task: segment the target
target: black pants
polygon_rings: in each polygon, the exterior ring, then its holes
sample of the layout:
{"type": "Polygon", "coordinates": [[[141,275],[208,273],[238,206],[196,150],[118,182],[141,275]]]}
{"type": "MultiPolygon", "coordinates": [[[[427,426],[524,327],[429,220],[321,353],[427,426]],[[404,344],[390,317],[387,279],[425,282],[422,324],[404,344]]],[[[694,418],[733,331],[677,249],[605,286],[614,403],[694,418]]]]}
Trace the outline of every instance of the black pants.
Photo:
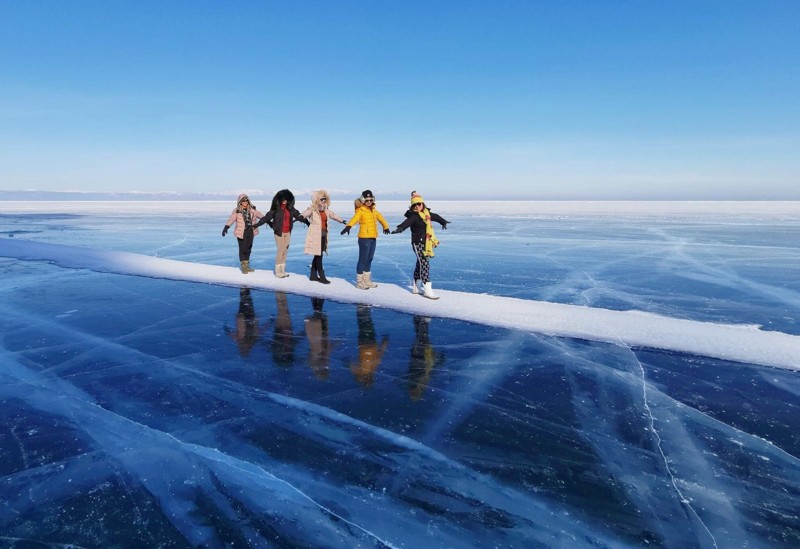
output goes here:
{"type": "Polygon", "coordinates": [[[254,233],[252,229],[245,229],[243,234],[243,238],[238,238],[239,254],[239,261],[249,261],[252,249],[254,238],[254,233]]]}
{"type": "MultiPolygon", "coordinates": [[[[316,271],[320,275],[324,275],[323,260],[323,256],[322,254],[313,256],[312,263],[312,271],[316,271]]],[[[321,251],[324,252],[327,246],[327,233],[323,232],[321,236],[321,251]]]]}

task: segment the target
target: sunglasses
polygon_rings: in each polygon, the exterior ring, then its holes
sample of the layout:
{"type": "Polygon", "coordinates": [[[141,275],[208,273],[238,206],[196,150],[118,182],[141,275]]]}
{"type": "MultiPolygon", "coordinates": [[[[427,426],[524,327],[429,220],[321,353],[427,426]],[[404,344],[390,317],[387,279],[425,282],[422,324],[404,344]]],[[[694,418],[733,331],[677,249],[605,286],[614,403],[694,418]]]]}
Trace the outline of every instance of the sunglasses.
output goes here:
{"type": "Polygon", "coordinates": [[[327,200],[327,199],[323,197],[323,198],[320,199],[321,202],[326,202],[327,200]]]}
{"type": "Polygon", "coordinates": [[[370,202],[374,202],[374,199],[370,198],[368,198],[364,200],[365,203],[370,202]]]}

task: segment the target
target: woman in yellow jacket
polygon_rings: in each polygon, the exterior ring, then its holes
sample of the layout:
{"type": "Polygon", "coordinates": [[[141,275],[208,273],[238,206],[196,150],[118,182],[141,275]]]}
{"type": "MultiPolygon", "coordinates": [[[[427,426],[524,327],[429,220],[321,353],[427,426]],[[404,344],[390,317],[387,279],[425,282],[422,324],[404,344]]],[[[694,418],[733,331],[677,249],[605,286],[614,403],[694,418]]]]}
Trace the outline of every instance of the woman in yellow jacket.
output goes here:
{"type": "Polygon", "coordinates": [[[377,223],[381,224],[384,234],[390,234],[389,225],[380,212],[376,209],[373,193],[369,190],[365,190],[357,200],[355,214],[347,223],[341,234],[349,234],[350,230],[357,222],[360,226],[358,235],[359,255],[357,266],[357,288],[366,290],[377,286],[371,279],[371,265],[375,252],[378,233],[377,223]]]}

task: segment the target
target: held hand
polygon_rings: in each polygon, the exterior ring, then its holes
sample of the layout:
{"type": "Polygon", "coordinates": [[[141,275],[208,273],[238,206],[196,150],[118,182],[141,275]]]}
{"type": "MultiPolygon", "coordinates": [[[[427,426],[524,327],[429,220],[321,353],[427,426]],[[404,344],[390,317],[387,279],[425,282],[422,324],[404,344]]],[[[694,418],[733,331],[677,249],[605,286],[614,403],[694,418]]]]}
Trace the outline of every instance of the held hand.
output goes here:
{"type": "Polygon", "coordinates": [[[221,233],[223,237],[225,237],[228,231],[229,227],[229,226],[225,225],[221,233]]]}
{"type": "Polygon", "coordinates": [[[445,230],[447,229],[447,224],[450,223],[446,221],[441,223],[442,229],[445,230]]]}
{"type": "Polygon", "coordinates": [[[390,230],[387,228],[385,229],[383,230],[385,231],[383,231],[385,235],[386,235],[390,234],[390,230]]]}
{"type": "Polygon", "coordinates": [[[306,226],[309,227],[310,227],[310,223],[311,224],[309,220],[308,219],[304,219],[303,221],[306,226]]]}
{"type": "Polygon", "coordinates": [[[397,228],[390,232],[393,234],[398,234],[402,232],[399,228],[397,228]]]}
{"type": "Polygon", "coordinates": [[[347,234],[349,235],[351,228],[350,226],[345,226],[345,227],[341,232],[340,234],[345,235],[343,234],[347,234]]]}

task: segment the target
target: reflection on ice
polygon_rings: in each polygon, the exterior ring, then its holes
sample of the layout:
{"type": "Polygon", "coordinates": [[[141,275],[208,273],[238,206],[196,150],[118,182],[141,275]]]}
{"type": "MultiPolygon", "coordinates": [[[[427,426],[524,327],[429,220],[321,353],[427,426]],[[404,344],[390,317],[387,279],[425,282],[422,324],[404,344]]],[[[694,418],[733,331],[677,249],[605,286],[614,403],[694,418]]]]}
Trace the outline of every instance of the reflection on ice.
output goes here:
{"type": "Polygon", "coordinates": [[[243,357],[247,356],[250,352],[255,344],[259,341],[263,328],[260,324],[255,312],[250,288],[245,287],[241,287],[239,297],[239,308],[235,318],[235,329],[231,329],[225,326],[225,331],[234,341],[237,345],[240,353],[243,357]]]}
{"type": "Polygon", "coordinates": [[[356,313],[358,332],[358,357],[351,361],[349,367],[357,383],[366,388],[373,384],[375,375],[388,346],[388,335],[383,335],[379,345],[371,313],[371,307],[364,305],[356,305],[356,313]]]}
{"type": "Polygon", "coordinates": [[[415,315],[413,319],[415,338],[411,347],[408,378],[409,384],[409,395],[414,400],[420,400],[431,378],[434,368],[442,367],[445,362],[445,353],[437,350],[430,342],[429,329],[431,318],[415,315]]]}
{"type": "Polygon", "coordinates": [[[330,341],[328,320],[328,316],[324,312],[324,299],[311,297],[312,312],[305,320],[305,333],[309,347],[307,363],[318,380],[326,380],[330,374],[331,355],[336,345],[330,341]]]}

